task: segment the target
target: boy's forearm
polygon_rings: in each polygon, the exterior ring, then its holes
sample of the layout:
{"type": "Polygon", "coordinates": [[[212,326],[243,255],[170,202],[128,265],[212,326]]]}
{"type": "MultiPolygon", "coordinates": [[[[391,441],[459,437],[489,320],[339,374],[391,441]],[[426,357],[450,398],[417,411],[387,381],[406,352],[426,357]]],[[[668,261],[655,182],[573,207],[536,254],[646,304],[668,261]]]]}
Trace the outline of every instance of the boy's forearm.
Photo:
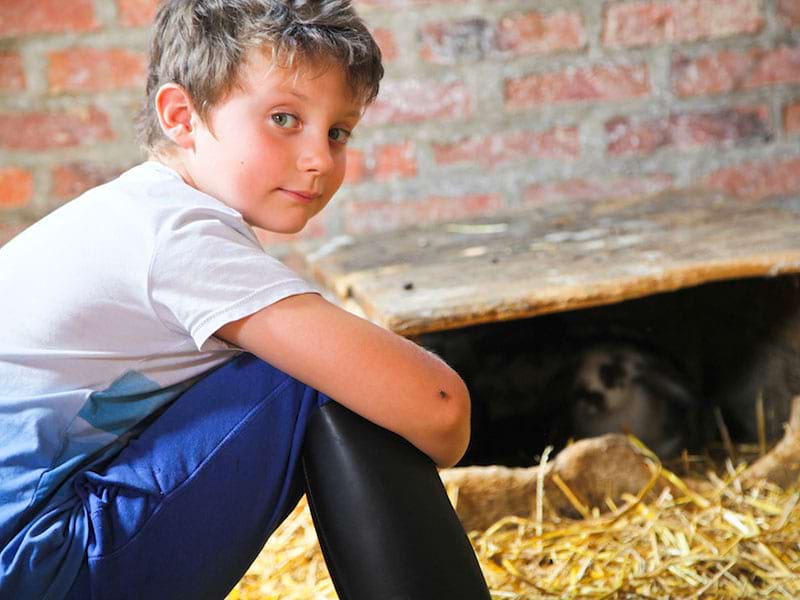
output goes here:
{"type": "Polygon", "coordinates": [[[287,299],[219,330],[218,336],[238,345],[327,395],[369,420],[404,437],[442,466],[454,464],[463,454],[469,440],[469,394],[461,378],[440,359],[414,343],[352,315],[314,295],[308,294],[287,299]]]}

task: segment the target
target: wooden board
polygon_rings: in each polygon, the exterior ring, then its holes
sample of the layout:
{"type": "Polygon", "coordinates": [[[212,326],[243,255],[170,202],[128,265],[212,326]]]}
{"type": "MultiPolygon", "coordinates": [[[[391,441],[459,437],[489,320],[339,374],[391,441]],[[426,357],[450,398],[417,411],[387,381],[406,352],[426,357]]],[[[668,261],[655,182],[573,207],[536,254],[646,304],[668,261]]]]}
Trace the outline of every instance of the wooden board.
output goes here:
{"type": "Polygon", "coordinates": [[[342,237],[296,245],[289,263],[303,269],[344,303],[349,303],[371,320],[398,333],[408,335],[601,305],[719,280],[800,272],[800,198],[760,201],[736,199],[712,192],[682,191],[646,199],[564,203],[475,220],[454,222],[356,238],[342,237]]]}

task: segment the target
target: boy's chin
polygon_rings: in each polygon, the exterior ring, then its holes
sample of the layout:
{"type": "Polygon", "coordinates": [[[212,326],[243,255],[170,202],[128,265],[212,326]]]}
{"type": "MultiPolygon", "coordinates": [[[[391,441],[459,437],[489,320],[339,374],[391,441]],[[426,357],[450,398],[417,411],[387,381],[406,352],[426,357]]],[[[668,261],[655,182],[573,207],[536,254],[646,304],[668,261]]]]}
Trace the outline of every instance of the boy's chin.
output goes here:
{"type": "Polygon", "coordinates": [[[306,223],[298,224],[283,224],[279,225],[271,224],[262,224],[247,222],[253,227],[267,234],[287,235],[291,235],[299,233],[305,228],[306,223]]]}
{"type": "Polygon", "coordinates": [[[298,225],[290,225],[283,227],[277,227],[269,229],[269,231],[279,234],[290,235],[296,234],[301,232],[305,227],[307,223],[303,223],[298,225]]]}

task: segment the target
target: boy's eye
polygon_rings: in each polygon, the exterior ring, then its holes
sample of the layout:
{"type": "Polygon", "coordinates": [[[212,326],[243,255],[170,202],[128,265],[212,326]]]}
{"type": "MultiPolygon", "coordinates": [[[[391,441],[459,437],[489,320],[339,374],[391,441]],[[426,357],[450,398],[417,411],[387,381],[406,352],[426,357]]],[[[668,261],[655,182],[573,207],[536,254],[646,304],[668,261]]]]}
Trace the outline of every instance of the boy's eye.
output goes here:
{"type": "Polygon", "coordinates": [[[339,128],[334,128],[329,131],[329,135],[330,139],[338,143],[346,144],[353,134],[349,131],[339,128]]]}
{"type": "Polygon", "coordinates": [[[292,128],[297,126],[298,120],[295,116],[287,113],[276,113],[271,116],[272,121],[281,127],[286,128],[292,128]]]}

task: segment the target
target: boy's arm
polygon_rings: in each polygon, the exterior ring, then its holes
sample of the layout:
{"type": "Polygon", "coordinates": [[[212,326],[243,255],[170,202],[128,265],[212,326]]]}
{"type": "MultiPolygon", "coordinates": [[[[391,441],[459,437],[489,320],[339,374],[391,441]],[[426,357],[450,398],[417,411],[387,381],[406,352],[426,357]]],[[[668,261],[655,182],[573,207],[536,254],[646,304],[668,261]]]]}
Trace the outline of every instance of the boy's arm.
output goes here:
{"type": "Polygon", "coordinates": [[[225,325],[216,332],[217,336],[254,354],[279,369],[325,394],[369,420],[402,436],[428,455],[440,466],[451,466],[461,458],[468,444],[470,404],[467,388],[459,376],[442,361],[414,343],[347,312],[315,294],[302,294],[286,298],[249,316],[225,325]]]}

